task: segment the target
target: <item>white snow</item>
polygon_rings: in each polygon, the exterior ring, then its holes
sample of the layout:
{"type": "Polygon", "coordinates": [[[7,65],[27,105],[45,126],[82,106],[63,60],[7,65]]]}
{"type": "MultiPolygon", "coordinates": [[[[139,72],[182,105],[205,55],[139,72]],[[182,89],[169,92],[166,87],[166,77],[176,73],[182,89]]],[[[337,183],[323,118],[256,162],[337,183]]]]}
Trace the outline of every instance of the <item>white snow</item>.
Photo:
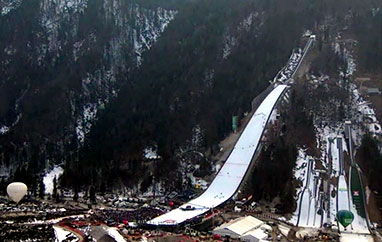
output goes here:
{"type": "Polygon", "coordinates": [[[86,103],[83,108],[82,115],[77,121],[76,131],[77,137],[79,142],[82,143],[84,142],[85,136],[90,130],[92,126],[92,121],[95,120],[97,113],[97,109],[99,105],[94,103],[86,103]]]}
{"type": "Polygon", "coordinates": [[[347,49],[344,49],[344,57],[347,63],[347,67],[346,74],[347,77],[352,76],[356,70],[356,66],[355,61],[353,57],[347,49]]]}
{"type": "Polygon", "coordinates": [[[77,25],[80,14],[84,12],[84,11],[87,6],[87,0],[42,0],[40,4],[41,17],[39,21],[41,26],[44,30],[47,35],[47,43],[42,43],[40,47],[41,60],[46,57],[47,51],[52,52],[56,52],[60,51],[62,47],[62,43],[59,37],[59,30],[64,20],[70,21],[72,23],[74,34],[77,32],[77,25]]]}
{"type": "Polygon", "coordinates": [[[157,225],[161,224],[172,225],[178,224],[200,215],[230,199],[236,192],[249,166],[253,156],[256,151],[262,136],[263,132],[274,106],[281,95],[283,94],[287,87],[286,85],[279,85],[266,97],[254,114],[234,147],[232,152],[215,178],[206,191],[198,197],[181,206],[148,222],[150,224],[157,225]],[[191,210],[181,210],[187,208],[191,207],[191,210]]]}
{"type": "Polygon", "coordinates": [[[58,183],[58,178],[63,174],[64,170],[63,168],[59,166],[55,166],[51,171],[44,176],[43,181],[43,182],[45,186],[45,193],[48,194],[53,194],[53,182],[55,176],[58,183]]]}
{"type": "MultiPolygon", "coordinates": [[[[338,211],[343,210],[349,210],[350,200],[350,195],[348,192],[348,188],[344,175],[340,175],[338,179],[338,202],[337,207],[338,205],[338,211]]],[[[342,227],[342,225],[339,226],[342,227]]]]}
{"type": "Polygon", "coordinates": [[[371,191],[369,187],[367,185],[365,188],[366,202],[368,204],[369,204],[370,194],[371,196],[371,191]]]}
{"type": "Polygon", "coordinates": [[[310,30],[305,30],[302,36],[305,37],[310,37],[312,35],[312,31],[310,30]]]}
{"type": "Polygon", "coordinates": [[[315,237],[318,236],[318,230],[315,228],[305,228],[307,227],[300,229],[296,232],[296,236],[299,240],[303,240],[305,236],[311,236],[315,237]]]}
{"type": "Polygon", "coordinates": [[[375,111],[371,106],[369,102],[366,102],[359,92],[356,85],[352,84],[351,83],[350,87],[352,91],[353,101],[353,107],[355,107],[354,111],[357,115],[353,115],[357,118],[356,120],[357,130],[354,130],[354,136],[353,138],[356,144],[356,145],[360,145],[361,139],[365,131],[361,128],[363,127],[374,136],[382,136],[382,131],[381,126],[379,122],[376,117],[375,111]]]}
{"type": "Polygon", "coordinates": [[[298,156],[296,162],[296,167],[294,171],[294,176],[295,180],[301,181],[302,185],[296,189],[296,195],[297,193],[296,199],[297,203],[297,207],[292,217],[289,221],[290,222],[296,225],[298,220],[299,211],[301,196],[302,198],[304,188],[306,184],[306,181],[308,173],[308,164],[309,160],[313,158],[311,156],[307,156],[304,149],[300,148],[298,151],[298,156]]]}
{"type": "Polygon", "coordinates": [[[126,242],[126,241],[122,235],[118,232],[117,228],[104,226],[103,227],[111,237],[115,239],[116,242],[126,242]]]}
{"type": "Polygon", "coordinates": [[[217,165],[213,166],[213,170],[215,173],[219,173],[218,172],[221,168],[221,164],[215,164],[217,165]]]}
{"type": "Polygon", "coordinates": [[[359,242],[374,242],[374,240],[372,236],[370,235],[358,234],[342,232],[341,234],[340,241],[341,242],[350,242],[354,241],[359,242]]]}
{"type": "Polygon", "coordinates": [[[291,79],[293,78],[295,74],[303,60],[309,49],[313,43],[315,39],[310,38],[309,39],[303,50],[299,49],[294,49],[287,63],[278,73],[273,80],[273,83],[286,83],[291,79]]]}
{"type": "Polygon", "coordinates": [[[192,186],[196,187],[200,187],[201,189],[206,190],[208,187],[208,183],[204,180],[200,178],[197,178],[192,175],[192,173],[190,173],[189,175],[188,173],[188,177],[192,180],[191,181],[192,186]]]}
{"type": "Polygon", "coordinates": [[[161,182],[159,181],[157,181],[147,189],[147,191],[143,193],[143,194],[138,197],[142,198],[153,197],[155,193],[156,198],[157,197],[163,197],[164,195],[165,189],[161,182]]]}
{"type": "MultiPolygon", "coordinates": [[[[317,114],[315,118],[315,127],[317,142],[317,147],[321,152],[321,161],[326,170],[331,169],[330,180],[333,181],[338,180],[338,186],[329,183],[329,199],[330,211],[323,211],[322,223],[326,223],[337,227],[335,220],[337,211],[342,210],[350,210],[354,215],[354,220],[352,224],[348,226],[346,233],[350,232],[357,235],[345,235],[340,241],[354,241],[358,238],[362,241],[368,241],[371,237],[367,225],[367,221],[359,215],[353,203],[348,182],[351,178],[347,179],[340,151],[348,152],[345,140],[342,134],[344,133],[344,120],[340,120],[336,123],[329,121],[324,121],[327,117],[323,114],[317,114]],[[332,194],[336,194],[333,198],[332,194]],[[349,237],[349,240],[344,239],[349,237]]],[[[310,166],[309,158],[304,161],[304,150],[300,149],[296,164],[295,179],[303,181],[305,187],[297,189],[297,193],[298,209],[301,211],[296,210],[289,222],[302,227],[316,228],[320,226],[320,215],[317,214],[317,205],[321,202],[321,198],[317,191],[320,184],[314,173],[314,166],[310,166]],[[304,162],[309,164],[304,167],[304,162]]],[[[359,145],[363,134],[368,130],[377,136],[380,126],[376,119],[374,110],[363,100],[354,84],[351,84],[343,88],[349,88],[352,95],[352,104],[353,110],[351,114],[358,120],[352,120],[353,132],[352,136],[356,146],[359,145]]],[[[340,78],[351,76],[356,69],[354,60],[350,53],[344,50],[344,58],[347,63],[347,69],[345,73],[340,73],[340,78]]],[[[325,76],[317,78],[312,76],[313,81],[312,84],[316,86],[321,85],[327,88],[325,76]]],[[[288,77],[282,70],[277,76],[284,80],[288,77]]],[[[341,52],[341,46],[335,45],[335,52],[341,52]]],[[[344,232],[342,225],[339,225],[340,232],[344,232]]],[[[326,185],[323,190],[326,190],[326,185]]]]}
{"type": "Polygon", "coordinates": [[[74,236],[75,237],[73,233],[70,232],[65,230],[62,228],[58,226],[54,225],[53,227],[55,236],[55,242],[59,242],[64,241],[70,236],[74,236]]]}
{"type": "Polygon", "coordinates": [[[223,52],[223,59],[227,59],[231,52],[232,48],[234,48],[238,43],[238,41],[236,37],[229,35],[228,34],[225,38],[223,52]]]}
{"type": "Polygon", "coordinates": [[[238,28],[246,29],[244,30],[249,31],[252,24],[254,20],[254,16],[255,18],[258,14],[258,12],[254,13],[250,13],[240,24],[240,27],[238,28]]]}
{"type": "MultiPolygon", "coordinates": [[[[108,103],[111,97],[115,97],[117,94],[115,83],[118,69],[127,70],[129,65],[126,62],[126,56],[124,55],[126,48],[135,54],[132,61],[136,61],[136,65],[140,66],[143,60],[142,57],[143,52],[149,49],[158,39],[169,23],[175,18],[177,11],[160,8],[154,9],[146,9],[139,6],[139,4],[129,4],[127,11],[124,5],[123,1],[104,1],[104,6],[106,18],[114,21],[115,26],[119,29],[119,34],[110,39],[108,46],[105,46],[103,52],[103,58],[111,63],[110,69],[99,69],[83,77],[82,84],[84,95],[87,99],[83,106],[81,112],[77,113],[76,132],[79,143],[83,144],[87,133],[91,130],[92,122],[97,118],[97,109],[101,108],[108,103]]],[[[75,62],[86,50],[86,45],[82,43],[95,44],[97,40],[95,33],[89,33],[86,39],[73,44],[73,57],[75,62]]],[[[53,32],[51,38],[55,40],[56,36],[57,25],[61,22],[57,20],[54,25],[50,28],[53,32]]],[[[49,44],[49,48],[53,48],[55,50],[60,48],[49,44]]]]}
{"type": "Polygon", "coordinates": [[[153,13],[147,13],[147,10],[140,10],[139,5],[136,5],[132,8],[135,9],[135,26],[144,26],[138,30],[134,29],[133,32],[134,51],[136,55],[137,65],[139,67],[142,63],[142,55],[145,50],[150,49],[153,43],[158,39],[160,35],[165,29],[170,22],[176,17],[177,11],[173,10],[166,10],[162,8],[158,7],[153,13]],[[148,18],[148,15],[156,15],[156,18],[148,18]],[[142,13],[142,11],[146,11],[146,14],[142,13]]]}
{"type": "MultiPolygon", "coordinates": [[[[322,206],[323,200],[319,189],[321,185],[322,181],[319,177],[320,172],[325,172],[325,170],[315,170],[317,160],[310,156],[306,155],[305,150],[301,148],[298,151],[298,155],[294,175],[295,179],[301,181],[303,185],[296,190],[297,194],[296,200],[297,202],[297,207],[289,222],[301,227],[310,228],[320,228],[322,224],[327,222],[327,210],[324,210],[322,206]],[[317,212],[321,209],[322,214],[321,215],[317,212]]],[[[326,129],[315,129],[318,130],[317,139],[318,148],[320,148],[323,155],[321,159],[322,166],[327,167],[325,155],[325,150],[323,144],[330,144],[328,141],[328,137],[333,138],[332,149],[336,148],[337,155],[334,159],[335,161],[333,165],[333,171],[332,175],[339,174],[338,153],[336,142],[336,134],[330,133],[330,131],[326,129]],[[326,140],[326,142],[322,142],[322,140],[326,140]]],[[[336,199],[331,197],[330,198],[330,216],[333,217],[336,213],[336,199]]],[[[330,185],[330,191],[334,190],[334,186],[330,185]]]]}
{"type": "Polygon", "coordinates": [[[196,125],[192,130],[192,138],[191,142],[193,147],[197,147],[196,148],[201,146],[203,141],[203,131],[200,126],[201,125],[196,125]]]}
{"type": "Polygon", "coordinates": [[[21,96],[17,98],[15,102],[14,111],[17,115],[16,118],[9,126],[3,125],[0,124],[0,135],[6,134],[7,133],[15,126],[16,126],[22,117],[22,114],[19,109],[21,100],[23,99],[25,95],[28,91],[30,87],[30,83],[28,81],[28,85],[26,89],[22,91],[22,92],[21,96]]]}
{"type": "Polygon", "coordinates": [[[269,121],[271,122],[269,123],[274,123],[276,121],[279,114],[277,109],[274,109],[274,110],[271,115],[269,121]]]}
{"type": "Polygon", "coordinates": [[[280,223],[278,226],[279,229],[282,235],[284,235],[285,237],[289,237],[288,236],[290,229],[290,228],[280,223]]]}
{"type": "Polygon", "coordinates": [[[224,39],[223,56],[222,54],[223,59],[227,59],[228,57],[231,53],[233,48],[234,48],[239,44],[239,40],[241,33],[241,32],[245,31],[248,32],[255,21],[259,14],[258,12],[252,12],[241,21],[235,29],[236,30],[230,31],[236,33],[235,34],[231,33],[227,33],[229,32],[228,30],[226,35],[225,35],[224,39]]]}
{"type": "Polygon", "coordinates": [[[314,169],[314,158],[310,158],[306,160],[307,164],[305,182],[306,180],[305,186],[302,192],[302,196],[299,209],[300,211],[300,219],[297,226],[306,227],[321,227],[321,215],[317,214],[317,212],[320,208],[320,201],[318,193],[319,193],[319,183],[318,176],[314,169]]]}
{"type": "Polygon", "coordinates": [[[348,226],[346,230],[344,228],[340,223],[339,226],[340,231],[346,231],[354,233],[360,233],[369,234],[369,230],[368,229],[366,220],[359,215],[353,203],[348,185],[344,175],[340,175],[338,178],[338,197],[337,202],[338,210],[336,211],[345,210],[350,210],[354,215],[354,220],[352,224],[348,226]]]}
{"type": "Polygon", "coordinates": [[[5,126],[1,126],[0,131],[0,135],[7,134],[5,133],[9,132],[10,128],[9,130],[9,127],[8,127],[4,125],[5,126]]]}
{"type": "Polygon", "coordinates": [[[2,1],[2,5],[3,3],[4,5],[1,9],[1,14],[2,16],[6,15],[13,10],[19,7],[22,2],[22,0],[14,0],[12,1],[2,1]]]}
{"type": "Polygon", "coordinates": [[[156,145],[154,146],[149,146],[144,149],[144,156],[145,158],[150,160],[151,159],[159,159],[160,157],[157,153],[157,147],[156,145]]]}

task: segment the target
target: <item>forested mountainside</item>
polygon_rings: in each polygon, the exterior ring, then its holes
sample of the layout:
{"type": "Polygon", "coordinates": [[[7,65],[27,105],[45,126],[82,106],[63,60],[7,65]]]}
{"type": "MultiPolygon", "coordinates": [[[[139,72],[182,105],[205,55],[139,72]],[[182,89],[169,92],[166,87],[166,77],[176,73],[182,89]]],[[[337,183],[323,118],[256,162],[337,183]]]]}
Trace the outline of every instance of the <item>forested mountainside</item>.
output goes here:
{"type": "Polygon", "coordinates": [[[3,1],[0,22],[0,77],[0,155],[1,175],[11,174],[20,166],[27,167],[37,173],[52,163],[62,163],[65,159],[65,155],[77,149],[84,140],[84,136],[89,131],[98,109],[102,108],[112,97],[116,96],[121,84],[132,69],[136,68],[141,64],[143,52],[151,47],[177,13],[175,8],[165,9],[156,4],[141,6],[134,1],[92,1],[80,0],[74,1],[43,0],[39,1],[3,1]]]}
{"type": "Polygon", "coordinates": [[[166,180],[170,183],[177,183],[179,179],[178,169],[181,153],[195,148],[208,153],[215,152],[218,141],[231,130],[231,116],[236,115],[242,117],[244,113],[250,111],[251,100],[268,86],[269,82],[288,58],[293,48],[297,45],[305,26],[312,25],[313,21],[303,21],[309,17],[303,9],[297,10],[291,7],[286,7],[279,10],[251,1],[193,1],[180,8],[179,12],[153,48],[142,56],[144,60],[140,69],[133,73],[129,82],[121,90],[116,100],[104,109],[81,149],[77,159],[67,163],[65,179],[69,184],[81,177],[83,182],[88,183],[99,181],[101,177],[107,178],[109,184],[117,180],[129,185],[134,184],[146,175],[150,175],[142,161],[144,148],[150,146],[156,147],[161,160],[156,163],[155,177],[166,180]],[[198,142],[192,142],[196,130],[200,131],[198,142]],[[90,166],[94,169],[83,169],[90,166]]]}
{"type": "MultiPolygon", "coordinates": [[[[0,159],[1,175],[7,178],[15,172],[36,178],[53,164],[62,164],[65,170],[61,185],[70,187],[93,184],[99,186],[101,181],[113,184],[133,185],[149,175],[143,161],[145,147],[155,147],[160,158],[156,165],[156,177],[162,179],[175,178],[180,154],[188,149],[196,149],[208,155],[216,151],[216,144],[231,130],[231,115],[242,116],[251,109],[251,100],[268,86],[270,80],[285,63],[294,47],[300,46],[300,38],[305,29],[311,29],[324,32],[331,27],[324,24],[330,19],[341,21],[360,20],[350,24],[361,37],[363,29],[355,24],[364,22],[372,29],[379,17],[370,12],[376,1],[361,1],[263,0],[191,0],[155,1],[91,0],[62,1],[56,0],[17,1],[3,1],[0,22],[0,140],[0,159]]],[[[377,32],[370,38],[364,37],[365,46],[372,43],[378,47],[377,32]]],[[[378,59],[381,52],[365,51],[365,61],[371,56],[378,59]]]]}

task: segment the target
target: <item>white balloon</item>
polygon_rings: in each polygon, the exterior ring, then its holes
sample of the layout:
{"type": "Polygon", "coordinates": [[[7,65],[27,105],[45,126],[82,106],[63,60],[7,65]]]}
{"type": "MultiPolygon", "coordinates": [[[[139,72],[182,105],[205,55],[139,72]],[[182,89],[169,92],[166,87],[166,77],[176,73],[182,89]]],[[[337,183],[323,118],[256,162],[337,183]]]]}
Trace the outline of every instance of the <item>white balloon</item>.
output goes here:
{"type": "Polygon", "coordinates": [[[24,197],[27,192],[27,187],[24,183],[18,182],[13,182],[7,186],[7,191],[8,195],[11,199],[12,200],[17,203],[24,197]]]}

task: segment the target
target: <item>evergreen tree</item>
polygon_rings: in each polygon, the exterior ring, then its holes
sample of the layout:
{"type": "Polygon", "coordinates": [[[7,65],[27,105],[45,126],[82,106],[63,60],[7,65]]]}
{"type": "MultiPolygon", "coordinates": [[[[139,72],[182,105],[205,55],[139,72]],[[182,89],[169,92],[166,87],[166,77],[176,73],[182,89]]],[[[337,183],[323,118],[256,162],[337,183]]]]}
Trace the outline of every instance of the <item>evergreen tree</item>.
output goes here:
{"type": "Polygon", "coordinates": [[[89,192],[89,198],[92,203],[95,203],[96,201],[95,193],[95,189],[94,186],[91,186],[89,192]]]}
{"type": "Polygon", "coordinates": [[[53,180],[53,193],[52,197],[57,199],[57,182],[56,175],[53,180]]]}
{"type": "Polygon", "coordinates": [[[3,177],[0,181],[0,194],[5,195],[6,193],[6,189],[7,185],[5,180],[3,177]]]}
{"type": "Polygon", "coordinates": [[[56,203],[57,203],[61,202],[62,198],[62,196],[61,198],[62,194],[61,191],[57,190],[59,191],[56,191],[55,199],[56,203]]]}
{"type": "Polygon", "coordinates": [[[79,195],[78,188],[76,185],[74,189],[74,194],[73,199],[74,201],[78,201],[79,195]]]}
{"type": "Polygon", "coordinates": [[[40,187],[39,192],[39,197],[42,199],[44,199],[45,191],[45,185],[43,181],[43,178],[42,177],[40,178],[39,189],[40,187]]]}

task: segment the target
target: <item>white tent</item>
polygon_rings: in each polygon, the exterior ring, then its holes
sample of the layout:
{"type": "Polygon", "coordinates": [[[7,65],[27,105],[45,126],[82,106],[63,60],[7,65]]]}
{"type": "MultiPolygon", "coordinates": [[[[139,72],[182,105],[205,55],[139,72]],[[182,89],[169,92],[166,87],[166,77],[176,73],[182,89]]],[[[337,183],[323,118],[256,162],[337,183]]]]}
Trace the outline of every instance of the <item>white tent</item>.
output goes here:
{"type": "Polygon", "coordinates": [[[268,237],[266,230],[272,229],[262,221],[257,219],[251,216],[246,216],[233,220],[218,227],[213,230],[213,234],[217,234],[223,237],[229,236],[231,238],[236,239],[240,239],[244,241],[248,241],[253,242],[261,241],[268,237]]]}
{"type": "Polygon", "coordinates": [[[268,237],[268,235],[264,230],[260,229],[254,229],[256,230],[252,230],[245,234],[240,237],[240,240],[247,242],[257,242],[266,241],[266,240],[268,237]]]}

